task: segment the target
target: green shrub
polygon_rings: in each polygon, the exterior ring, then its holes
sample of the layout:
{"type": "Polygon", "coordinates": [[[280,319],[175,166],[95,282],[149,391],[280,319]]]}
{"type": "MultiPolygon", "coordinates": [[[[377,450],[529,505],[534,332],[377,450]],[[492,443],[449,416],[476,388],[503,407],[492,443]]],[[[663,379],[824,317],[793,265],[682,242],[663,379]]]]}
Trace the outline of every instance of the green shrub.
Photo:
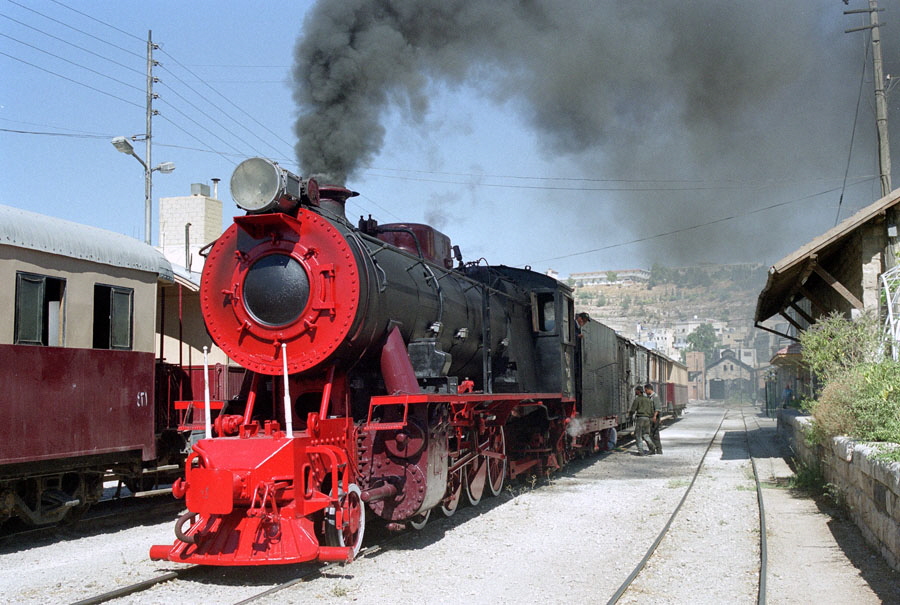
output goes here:
{"type": "Polygon", "coordinates": [[[900,443],[900,363],[889,359],[878,362],[860,364],[834,376],[826,385],[811,410],[816,422],[826,436],[845,435],[864,441],[883,441],[900,443]]]}
{"type": "Polygon", "coordinates": [[[883,346],[885,341],[880,322],[871,314],[867,314],[854,321],[849,320],[836,312],[818,321],[801,334],[800,339],[802,345],[804,361],[819,378],[827,383],[843,372],[863,363],[876,361],[882,357],[883,346]]]}
{"type": "Polygon", "coordinates": [[[825,383],[818,398],[809,408],[816,422],[810,438],[820,441],[833,436],[844,435],[858,440],[900,443],[900,363],[882,356],[884,340],[879,322],[869,315],[854,321],[833,315],[814,325],[801,336],[804,359],[810,367],[825,383]]]}

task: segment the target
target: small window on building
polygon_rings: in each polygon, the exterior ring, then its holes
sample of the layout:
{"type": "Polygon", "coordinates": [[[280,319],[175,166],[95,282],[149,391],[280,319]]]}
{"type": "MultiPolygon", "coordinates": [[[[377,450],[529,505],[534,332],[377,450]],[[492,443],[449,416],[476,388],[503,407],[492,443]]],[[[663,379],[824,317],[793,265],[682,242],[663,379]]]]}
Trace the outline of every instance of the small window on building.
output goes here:
{"type": "Polygon", "coordinates": [[[102,349],[130,350],[132,346],[132,323],[133,289],[96,284],[94,290],[93,348],[102,349]]]}
{"type": "Polygon", "coordinates": [[[64,304],[65,280],[31,273],[17,272],[16,279],[15,328],[14,344],[25,344],[51,346],[64,346],[64,304]]]}

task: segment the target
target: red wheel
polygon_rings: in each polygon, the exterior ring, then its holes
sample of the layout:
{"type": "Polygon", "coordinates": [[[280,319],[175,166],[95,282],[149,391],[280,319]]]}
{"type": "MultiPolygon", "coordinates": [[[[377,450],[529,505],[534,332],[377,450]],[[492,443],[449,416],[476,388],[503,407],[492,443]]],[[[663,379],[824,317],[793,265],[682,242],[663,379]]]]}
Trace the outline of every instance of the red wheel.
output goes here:
{"type": "Polygon", "coordinates": [[[422,530],[426,525],[429,518],[430,518],[431,510],[429,509],[428,511],[422,514],[417,515],[409,519],[409,524],[413,529],[418,530],[422,530]]]}
{"type": "Polygon", "coordinates": [[[463,486],[466,481],[466,469],[463,467],[454,473],[450,473],[448,478],[447,491],[441,503],[440,509],[445,517],[451,517],[456,511],[462,496],[463,486]]]}
{"type": "Polygon", "coordinates": [[[506,472],[505,439],[505,434],[502,426],[488,428],[489,440],[489,451],[501,455],[501,457],[489,456],[485,456],[485,466],[487,466],[487,484],[489,491],[492,496],[496,496],[500,494],[504,484],[506,472]]]}
{"type": "Polygon", "coordinates": [[[340,495],[340,503],[342,514],[342,527],[336,527],[336,513],[333,507],[326,509],[326,540],[330,546],[351,547],[354,558],[359,551],[363,540],[365,525],[365,512],[360,490],[355,484],[349,484],[347,494],[340,495]]]}
{"type": "Polygon", "coordinates": [[[477,505],[480,501],[483,495],[485,486],[487,479],[487,473],[488,467],[483,456],[477,455],[465,467],[466,474],[464,483],[465,491],[468,500],[471,505],[477,505]]]}

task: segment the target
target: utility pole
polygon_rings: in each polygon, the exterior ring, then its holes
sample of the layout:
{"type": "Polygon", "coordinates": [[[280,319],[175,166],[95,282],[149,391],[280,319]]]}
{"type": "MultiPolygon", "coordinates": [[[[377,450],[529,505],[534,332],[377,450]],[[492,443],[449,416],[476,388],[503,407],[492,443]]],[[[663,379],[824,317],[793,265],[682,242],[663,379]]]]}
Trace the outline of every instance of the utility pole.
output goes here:
{"type": "Polygon", "coordinates": [[[159,97],[153,91],[153,84],[159,81],[153,74],[153,67],[159,64],[153,58],[153,51],[159,47],[152,43],[152,31],[148,31],[147,49],[146,112],[146,133],[142,135],[134,135],[130,137],[119,136],[112,139],[111,142],[117,150],[136,159],[144,168],[145,184],[145,243],[152,246],[152,172],[157,171],[164,173],[170,173],[176,168],[173,162],[164,162],[152,168],[152,117],[159,114],[153,107],[153,100],[159,97]],[[140,158],[134,151],[131,141],[138,141],[143,136],[146,143],[146,159],[140,158]]]}
{"type": "MultiPolygon", "coordinates": [[[[845,30],[845,33],[867,30],[871,30],[871,38],[873,54],[873,76],[874,84],[879,166],[879,171],[882,199],[892,191],[891,178],[891,166],[887,107],[880,32],[878,13],[884,10],[879,8],[876,0],[868,0],[868,8],[845,11],[844,14],[852,14],[869,13],[870,25],[845,30]]],[[[896,266],[900,252],[900,241],[897,229],[899,215],[896,209],[891,209],[887,214],[887,240],[882,261],[884,270],[888,270],[896,266]]]]}
{"type": "Polygon", "coordinates": [[[891,184],[891,168],[887,107],[884,80],[882,54],[878,13],[884,10],[878,8],[877,0],[868,0],[869,8],[844,11],[844,14],[852,14],[869,13],[870,19],[870,25],[845,30],[845,33],[867,30],[871,30],[871,37],[873,52],[873,72],[876,107],[876,119],[881,189],[882,197],[888,195],[892,189],[891,184]]]}
{"type": "MultiPolygon", "coordinates": [[[[147,51],[147,80],[146,87],[147,91],[146,106],[146,146],[145,163],[147,168],[152,166],[151,152],[152,148],[152,131],[153,101],[155,97],[153,90],[154,79],[153,70],[155,63],[153,59],[153,51],[155,47],[152,41],[152,30],[148,30],[147,51]]],[[[152,242],[152,169],[145,168],[145,241],[149,246],[152,242]]]]}

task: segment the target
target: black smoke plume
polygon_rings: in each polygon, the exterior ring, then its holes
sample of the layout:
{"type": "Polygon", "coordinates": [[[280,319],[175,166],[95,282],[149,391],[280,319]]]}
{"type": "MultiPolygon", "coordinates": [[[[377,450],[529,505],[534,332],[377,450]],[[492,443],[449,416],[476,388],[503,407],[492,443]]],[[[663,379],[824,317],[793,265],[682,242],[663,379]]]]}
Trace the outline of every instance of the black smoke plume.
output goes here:
{"type": "MultiPolygon", "coordinates": [[[[844,34],[842,30],[862,24],[863,17],[843,16],[844,2],[818,0],[731,2],[717,0],[624,2],[596,0],[321,0],[311,9],[296,47],[294,72],[295,98],[299,108],[296,151],[304,174],[323,174],[328,181],[341,183],[359,173],[380,151],[386,133],[381,121],[389,108],[401,108],[412,121],[427,116],[429,87],[440,85],[475,87],[490,101],[512,106],[541,137],[547,153],[569,158],[585,175],[640,181],[639,191],[605,194],[603,204],[580,198],[568,203],[567,211],[620,225],[623,236],[657,234],[736,215],[749,216],[689,238],[651,238],[642,248],[643,261],[757,260],[775,250],[791,250],[805,241],[794,227],[812,212],[830,216],[816,232],[831,226],[840,192],[826,193],[820,205],[786,203],[794,199],[839,187],[846,163],[867,33],[844,34]],[[752,211],[783,202],[777,213],[752,211]]],[[[871,68],[865,85],[852,175],[874,175],[871,68]]],[[[897,66],[900,11],[898,0],[884,0],[890,25],[882,30],[887,73],[897,66]]],[[[857,208],[881,195],[863,186],[857,208]]],[[[848,8],[868,6],[860,0],[848,8]]]]}

